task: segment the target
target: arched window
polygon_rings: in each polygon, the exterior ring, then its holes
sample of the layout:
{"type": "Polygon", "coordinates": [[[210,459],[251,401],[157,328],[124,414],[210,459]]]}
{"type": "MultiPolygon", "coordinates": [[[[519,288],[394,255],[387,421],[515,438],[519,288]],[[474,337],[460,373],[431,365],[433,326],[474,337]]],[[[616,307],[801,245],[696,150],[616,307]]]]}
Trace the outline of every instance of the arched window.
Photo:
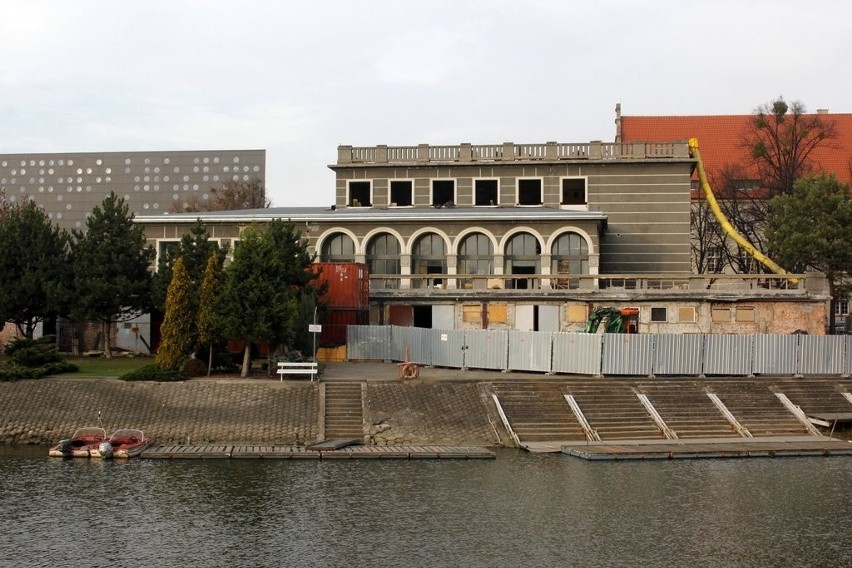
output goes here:
{"type": "MultiPolygon", "coordinates": [[[[504,258],[504,274],[540,274],[540,262],[541,248],[538,240],[531,233],[518,233],[510,238],[506,246],[504,258]]],[[[531,279],[513,279],[507,282],[507,286],[519,289],[532,288],[534,283],[531,279]]]]}
{"type": "MultiPolygon", "coordinates": [[[[493,273],[493,249],[491,240],[484,233],[472,233],[464,238],[459,247],[458,256],[458,266],[457,273],[464,275],[488,275],[493,273]]],[[[461,279],[462,288],[485,288],[487,280],[481,279],[461,279]]]]}
{"type": "MultiPolygon", "coordinates": [[[[400,274],[400,249],[399,242],[396,237],[388,233],[382,233],[371,238],[367,246],[366,255],[366,260],[370,270],[371,275],[389,275],[400,274]]],[[[371,278],[371,287],[373,285],[384,288],[397,288],[399,285],[399,279],[394,279],[376,280],[371,278]]]]}
{"type": "Polygon", "coordinates": [[[569,232],[559,236],[552,246],[551,255],[551,273],[559,276],[555,281],[555,287],[577,289],[580,285],[580,280],[567,278],[563,275],[574,275],[589,274],[589,253],[588,244],[583,236],[577,233],[569,232]]]}
{"type": "MultiPolygon", "coordinates": [[[[428,233],[421,236],[416,240],[412,249],[412,274],[418,275],[429,274],[447,274],[447,262],[445,242],[438,234],[428,233]]],[[[443,282],[439,279],[412,279],[412,287],[423,287],[427,284],[431,286],[441,286],[443,282]]]]}
{"type": "Polygon", "coordinates": [[[354,262],[355,258],[355,243],[349,235],[342,233],[336,233],[323,241],[321,249],[320,258],[320,262],[354,262]]]}

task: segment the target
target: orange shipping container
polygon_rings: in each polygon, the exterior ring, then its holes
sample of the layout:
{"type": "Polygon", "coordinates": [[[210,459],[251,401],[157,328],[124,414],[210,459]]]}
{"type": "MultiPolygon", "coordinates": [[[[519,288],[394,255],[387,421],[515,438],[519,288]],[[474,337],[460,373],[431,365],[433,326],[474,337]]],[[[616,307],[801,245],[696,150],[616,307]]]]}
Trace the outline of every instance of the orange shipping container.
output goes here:
{"type": "Polygon", "coordinates": [[[344,309],[349,310],[365,310],[369,308],[369,269],[367,265],[362,263],[330,263],[315,263],[314,267],[319,273],[318,284],[327,283],[327,292],[319,299],[327,303],[330,310],[344,309]]]}

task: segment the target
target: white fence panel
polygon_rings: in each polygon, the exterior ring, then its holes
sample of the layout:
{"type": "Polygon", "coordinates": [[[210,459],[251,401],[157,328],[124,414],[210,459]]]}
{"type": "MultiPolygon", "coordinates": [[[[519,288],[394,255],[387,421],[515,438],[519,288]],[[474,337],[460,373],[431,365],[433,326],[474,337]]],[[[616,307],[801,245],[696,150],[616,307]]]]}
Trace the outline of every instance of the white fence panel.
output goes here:
{"type": "Polygon", "coordinates": [[[655,341],[653,373],[657,375],[685,375],[698,376],[702,371],[704,337],[700,334],[656,334],[655,341]]]}
{"type": "Polygon", "coordinates": [[[520,331],[509,331],[509,340],[508,366],[509,370],[550,372],[552,368],[551,362],[552,356],[552,332],[520,331]]]}
{"type": "Polygon", "coordinates": [[[716,335],[706,334],[705,339],[704,364],[703,369],[704,375],[747,375],[751,373],[754,336],[724,335],[716,335]]]}
{"type": "Polygon", "coordinates": [[[622,334],[603,334],[602,375],[641,375],[648,376],[652,374],[653,366],[654,335],[622,334]]]}
{"type": "Polygon", "coordinates": [[[846,361],[845,349],[847,336],[819,336],[801,335],[800,339],[799,366],[799,374],[805,375],[812,374],[816,375],[825,374],[843,374],[846,361]]]}
{"type": "Polygon", "coordinates": [[[474,368],[504,370],[508,369],[508,331],[496,330],[478,330],[474,331],[467,331],[465,337],[466,344],[468,348],[465,353],[465,367],[474,368]]]}
{"type": "Polygon", "coordinates": [[[752,374],[780,374],[791,375],[796,373],[797,369],[798,335],[754,335],[752,374]]]}
{"type": "Polygon", "coordinates": [[[596,375],[600,374],[602,351],[602,335],[598,334],[576,333],[561,332],[553,334],[553,340],[552,371],[561,373],[596,375]]]}

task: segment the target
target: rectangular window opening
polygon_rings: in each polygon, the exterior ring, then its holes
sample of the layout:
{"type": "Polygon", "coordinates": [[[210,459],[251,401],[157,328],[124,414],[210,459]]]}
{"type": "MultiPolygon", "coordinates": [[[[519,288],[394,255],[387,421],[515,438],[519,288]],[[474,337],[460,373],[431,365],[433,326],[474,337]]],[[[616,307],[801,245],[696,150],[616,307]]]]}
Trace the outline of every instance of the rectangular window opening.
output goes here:
{"type": "Polygon", "coordinates": [[[499,204],[498,191],[498,180],[486,179],[479,179],[475,180],[475,187],[474,206],[494,206],[499,204]]]}
{"type": "Polygon", "coordinates": [[[543,203],[542,194],[542,179],[518,179],[518,205],[526,206],[535,205],[540,205],[543,203]]]}
{"type": "Polygon", "coordinates": [[[455,180],[432,180],[432,206],[436,207],[455,206],[455,180]]]}
{"type": "Polygon", "coordinates": [[[398,180],[390,182],[390,206],[405,207],[413,205],[413,183],[409,180],[398,180]]]}
{"type": "Polygon", "coordinates": [[[731,321],[731,310],[726,307],[712,307],[711,318],[714,323],[723,323],[731,321]]]}
{"type": "Polygon", "coordinates": [[[667,322],[667,308],[663,307],[651,307],[651,322],[667,322]]]}
{"type": "Polygon", "coordinates": [[[349,197],[348,202],[350,207],[372,207],[371,196],[371,181],[350,181],[348,185],[349,197]]]}
{"type": "Polygon", "coordinates": [[[737,306],[735,316],[737,322],[755,322],[755,311],[754,307],[746,306],[737,306]]]}
{"type": "Polygon", "coordinates": [[[561,205],[574,206],[583,206],[587,205],[586,185],[586,178],[563,178],[561,190],[561,205]]]}

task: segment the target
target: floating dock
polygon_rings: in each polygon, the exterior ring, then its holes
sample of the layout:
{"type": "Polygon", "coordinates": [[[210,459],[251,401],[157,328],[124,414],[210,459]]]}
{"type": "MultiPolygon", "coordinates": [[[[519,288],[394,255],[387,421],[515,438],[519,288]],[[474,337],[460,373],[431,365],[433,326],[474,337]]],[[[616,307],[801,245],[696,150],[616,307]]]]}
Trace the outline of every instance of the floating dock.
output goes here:
{"type": "Polygon", "coordinates": [[[313,449],[297,446],[241,445],[156,445],[148,448],[141,454],[141,458],[158,459],[317,459],[321,460],[338,459],[495,459],[495,453],[483,447],[471,446],[421,446],[417,445],[373,446],[351,445],[339,448],[313,449]]]}
{"type": "Polygon", "coordinates": [[[588,460],[668,460],[677,459],[783,457],[852,455],[852,442],[826,437],[800,436],[785,437],[731,438],[652,441],[629,440],[605,442],[582,442],[566,443],[562,448],[562,453],[588,460]]]}

